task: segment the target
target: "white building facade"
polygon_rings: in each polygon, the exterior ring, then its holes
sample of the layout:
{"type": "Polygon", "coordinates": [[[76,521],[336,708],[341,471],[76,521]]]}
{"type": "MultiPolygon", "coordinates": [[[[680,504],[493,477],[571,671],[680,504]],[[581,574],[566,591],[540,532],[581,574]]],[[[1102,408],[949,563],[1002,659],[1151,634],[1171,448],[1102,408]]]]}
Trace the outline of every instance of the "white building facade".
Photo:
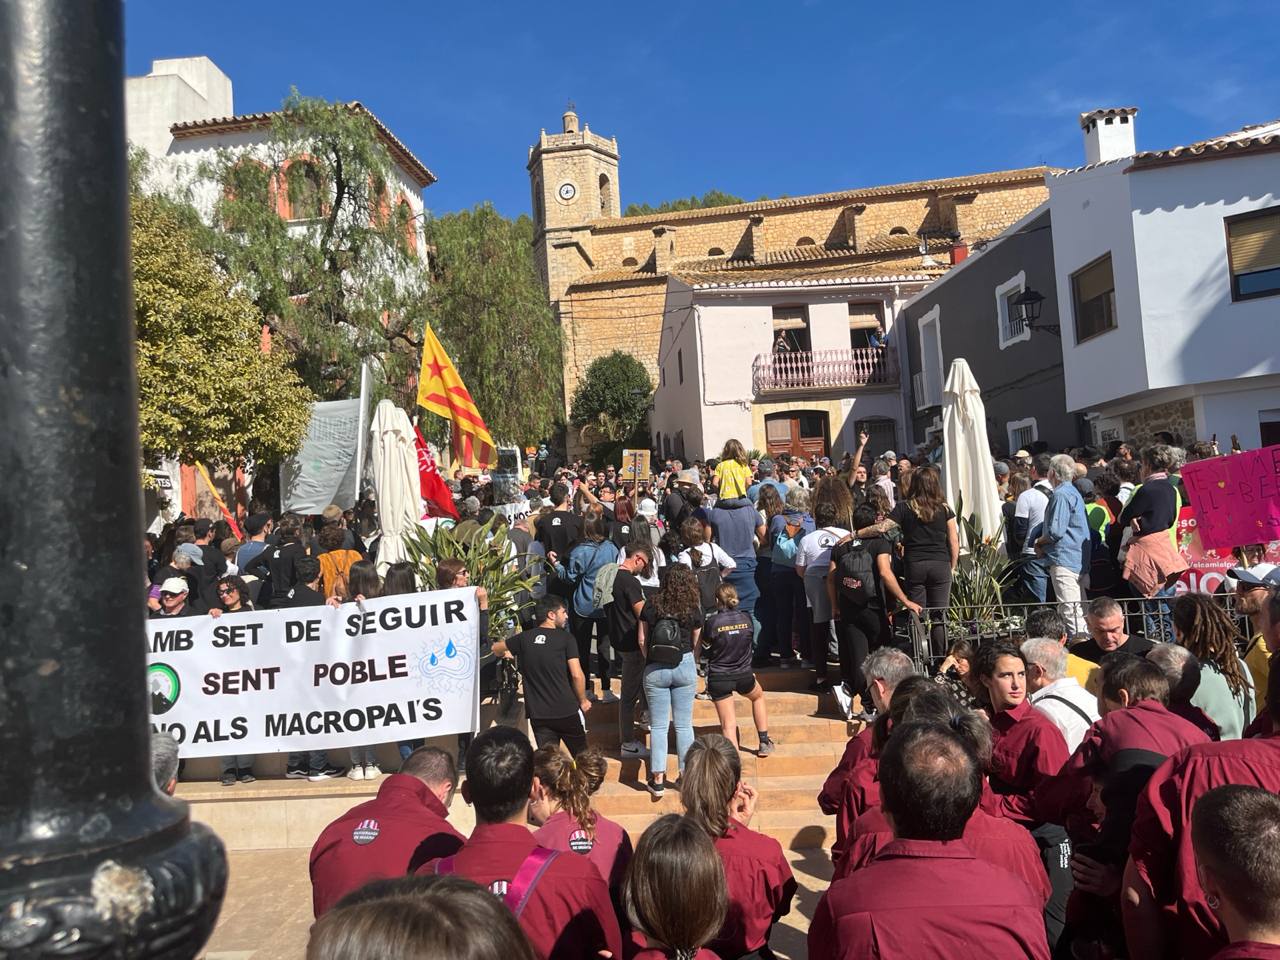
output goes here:
{"type": "Polygon", "coordinates": [[[1091,419],[1094,440],[1129,439],[1145,443],[1156,430],[1170,430],[1185,442],[1217,436],[1224,450],[1232,434],[1247,448],[1280,441],[1280,121],[1252,127],[1186,147],[1137,154],[1133,136],[1136,108],[1087,113],[1081,117],[1089,165],[1048,177],[1067,405],[1091,419]]]}
{"type": "Polygon", "coordinates": [[[901,449],[909,433],[897,319],[900,306],[938,274],[932,270],[875,276],[869,267],[848,274],[761,280],[743,276],[676,273],[670,277],[659,357],[659,377],[651,423],[655,448],[663,455],[689,459],[719,457],[726,441],[733,438],[762,453],[837,458],[857,449],[859,429],[870,432],[869,454],[901,449]]]}

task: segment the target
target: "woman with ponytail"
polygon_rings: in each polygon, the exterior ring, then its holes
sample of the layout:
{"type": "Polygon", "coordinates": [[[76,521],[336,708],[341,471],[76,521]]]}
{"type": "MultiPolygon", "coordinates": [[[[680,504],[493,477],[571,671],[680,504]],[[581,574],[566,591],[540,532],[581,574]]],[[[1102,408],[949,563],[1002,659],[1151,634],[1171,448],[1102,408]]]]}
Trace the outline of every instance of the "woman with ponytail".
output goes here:
{"type": "Polygon", "coordinates": [[[591,805],[591,797],[600,787],[606,775],[606,760],[599,750],[590,747],[571,758],[556,745],[548,745],[535,752],[532,797],[529,807],[529,819],[538,828],[534,834],[536,842],[543,847],[584,855],[594,864],[606,882],[616,905],[621,903],[621,887],[632,852],[631,840],[623,828],[595,812],[591,805]]]}
{"type": "Polygon", "coordinates": [[[758,801],[755,789],[741,781],[741,761],[736,747],[721,734],[707,734],[694,741],[688,753],[680,792],[687,818],[711,838],[724,867],[730,905],[723,926],[709,947],[724,960],[747,957],[773,958],[768,942],[773,925],[789,912],[797,885],[778,841],[747,828],[758,801]]]}
{"type": "Polygon", "coordinates": [[[723,926],[728,904],[725,875],[713,843],[704,831],[690,820],[671,813],[655,821],[641,836],[626,877],[622,895],[626,915],[633,929],[632,943],[640,948],[633,960],[717,960],[716,955],[704,948],[723,926]]]}

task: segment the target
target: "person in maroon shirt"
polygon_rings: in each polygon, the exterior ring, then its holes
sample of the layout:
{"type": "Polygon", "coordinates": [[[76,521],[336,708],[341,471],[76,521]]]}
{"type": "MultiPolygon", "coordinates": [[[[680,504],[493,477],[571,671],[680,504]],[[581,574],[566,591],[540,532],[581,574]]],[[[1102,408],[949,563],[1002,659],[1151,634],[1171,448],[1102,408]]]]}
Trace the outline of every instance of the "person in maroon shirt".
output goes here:
{"type": "Polygon", "coordinates": [[[457,783],[457,773],[452,756],[435,747],[419,747],[404,761],[399,772],[384,779],[375,798],[354,807],[324,829],[311,850],[310,863],[314,915],[319,918],[343,896],[375,878],[404,876],[426,860],[456,853],[466,838],[447,822],[449,804],[457,783]]]}
{"type": "MultiPolygon", "coordinates": [[[[1192,960],[1207,960],[1229,943],[1222,921],[1213,913],[1197,875],[1190,831],[1191,812],[1200,798],[1215,787],[1231,784],[1255,786],[1274,793],[1280,791],[1280,736],[1273,735],[1249,739],[1193,744],[1172,756],[1156,770],[1140,794],[1123,882],[1122,901],[1126,937],[1131,957],[1153,958],[1177,956],[1192,960]]],[[[1268,689],[1267,710],[1272,718],[1280,717],[1280,684],[1270,684],[1268,689]]]]}
{"type": "Polygon", "coordinates": [[[774,923],[789,912],[797,885],[779,842],[747,828],[758,800],[755,789],[742,782],[739,752],[728,739],[718,734],[707,734],[695,740],[688,753],[680,794],[688,818],[704,830],[712,840],[723,864],[730,902],[724,925],[709,947],[723,960],[754,956],[773,957],[767,943],[774,923]]]}
{"type": "MultiPolygon", "coordinates": [[[[869,654],[862,664],[862,670],[877,714],[887,713],[889,703],[898,684],[915,672],[914,664],[908,655],[893,647],[882,647],[869,654]]],[[[845,778],[857,764],[871,755],[872,727],[868,725],[849,740],[840,761],[828,776],[818,797],[818,805],[826,815],[836,814],[841,802],[845,778]]]]}
{"type": "Polygon", "coordinates": [[[1213,960],[1280,960],[1280,796],[1254,787],[1229,785],[1210,790],[1199,799],[1192,813],[1192,843],[1208,903],[1224,924],[1231,943],[1214,955],[1213,960]]]}
{"type": "Polygon", "coordinates": [[[456,855],[422,865],[418,874],[458,874],[520,904],[510,904],[535,950],[545,960],[578,960],[607,950],[615,957],[621,957],[621,935],[605,882],[589,859],[540,848],[525,825],[533,784],[533,749],[525,736],[513,728],[500,726],[481,732],[468,749],[462,795],[474,807],[477,824],[471,837],[456,855]]]}
{"type": "MultiPolygon", "coordinates": [[[[1051,889],[1036,843],[1022,826],[1006,818],[992,815],[983,809],[981,802],[966,824],[961,838],[978,859],[1002,868],[1019,877],[1047,903],[1051,889]]],[[[913,698],[902,722],[923,722],[940,724],[951,730],[974,755],[983,771],[989,767],[992,745],[991,725],[983,714],[962,705],[946,690],[933,683],[931,689],[913,698]]],[[[877,805],[855,820],[843,859],[836,867],[834,879],[840,879],[869,864],[880,850],[894,839],[892,827],[882,808],[877,805]]]]}
{"type": "Polygon", "coordinates": [[[1056,774],[1068,758],[1067,744],[1062,734],[1047,715],[1033,707],[1027,697],[1025,660],[1018,647],[1004,640],[982,645],[973,667],[991,705],[991,720],[994,739],[990,777],[991,788],[1000,799],[999,811],[1025,826],[1037,842],[1053,891],[1044,915],[1050,946],[1055,947],[1065,925],[1067,901],[1073,884],[1070,869],[1070,842],[1064,828],[1059,824],[1036,821],[1031,812],[1031,794],[1044,780],[1056,774]]]}
{"type": "Polygon", "coordinates": [[[881,755],[880,772],[883,808],[896,837],[867,866],[832,884],[817,906],[808,934],[809,960],[916,960],[923,957],[944,957],[948,960],[1048,960],[1041,897],[1009,871],[977,859],[962,838],[965,827],[977,808],[982,794],[982,772],[977,759],[947,726],[915,722],[899,725],[881,755]]]}
{"type": "Polygon", "coordinates": [[[557,746],[549,745],[534,753],[534,782],[528,811],[529,821],[538,828],[534,834],[535,842],[544,847],[582,855],[592,862],[608,885],[616,908],[621,905],[621,887],[632,852],[631,839],[623,828],[592,810],[591,797],[600,787],[607,772],[606,760],[599,750],[590,747],[572,759],[557,746]]]}
{"type": "Polygon", "coordinates": [[[623,899],[633,931],[630,943],[632,960],[719,960],[705,945],[721,930],[728,908],[728,895],[724,870],[712,840],[701,827],[688,818],[670,813],[651,824],[641,837],[625,878],[623,899]]]}

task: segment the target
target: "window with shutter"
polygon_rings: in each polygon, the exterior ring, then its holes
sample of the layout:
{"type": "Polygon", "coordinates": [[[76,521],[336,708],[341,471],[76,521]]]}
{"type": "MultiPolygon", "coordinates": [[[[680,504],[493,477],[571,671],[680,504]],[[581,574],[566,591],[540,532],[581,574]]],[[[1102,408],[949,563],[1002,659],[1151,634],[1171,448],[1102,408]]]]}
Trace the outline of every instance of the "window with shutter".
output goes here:
{"type": "Polygon", "coordinates": [[[812,348],[808,320],[807,307],[800,305],[790,306],[776,306],[772,308],[772,315],[775,344],[775,352],[782,350],[801,352],[807,352],[812,348]]]}
{"type": "Polygon", "coordinates": [[[1226,219],[1227,240],[1233,300],[1238,301],[1280,293],[1280,207],[1274,207],[1226,219]]]}
{"type": "Polygon", "coordinates": [[[1072,275],[1072,286],[1076,342],[1081,343],[1116,327],[1115,296],[1111,255],[1108,253],[1072,275]]]}

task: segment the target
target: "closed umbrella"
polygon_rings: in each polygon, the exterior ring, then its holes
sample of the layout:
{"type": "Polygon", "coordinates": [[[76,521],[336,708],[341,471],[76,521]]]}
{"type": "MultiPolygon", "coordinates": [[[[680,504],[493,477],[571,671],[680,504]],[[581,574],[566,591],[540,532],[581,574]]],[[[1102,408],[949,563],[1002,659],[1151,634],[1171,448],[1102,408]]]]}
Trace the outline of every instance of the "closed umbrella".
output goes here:
{"type": "Polygon", "coordinates": [[[1002,510],[996,487],[986,425],[986,417],[979,387],[965,359],[957,358],[952,363],[944,388],[943,417],[943,479],[946,499],[966,516],[974,516],[984,536],[994,537],[1002,522],[1002,510]]]}
{"type": "Polygon", "coordinates": [[[385,398],[376,407],[371,426],[371,453],[373,478],[377,496],[381,533],[377,564],[379,573],[383,575],[390,564],[408,559],[402,540],[403,535],[414,528],[422,512],[418,466],[414,429],[407,414],[385,398]]]}

